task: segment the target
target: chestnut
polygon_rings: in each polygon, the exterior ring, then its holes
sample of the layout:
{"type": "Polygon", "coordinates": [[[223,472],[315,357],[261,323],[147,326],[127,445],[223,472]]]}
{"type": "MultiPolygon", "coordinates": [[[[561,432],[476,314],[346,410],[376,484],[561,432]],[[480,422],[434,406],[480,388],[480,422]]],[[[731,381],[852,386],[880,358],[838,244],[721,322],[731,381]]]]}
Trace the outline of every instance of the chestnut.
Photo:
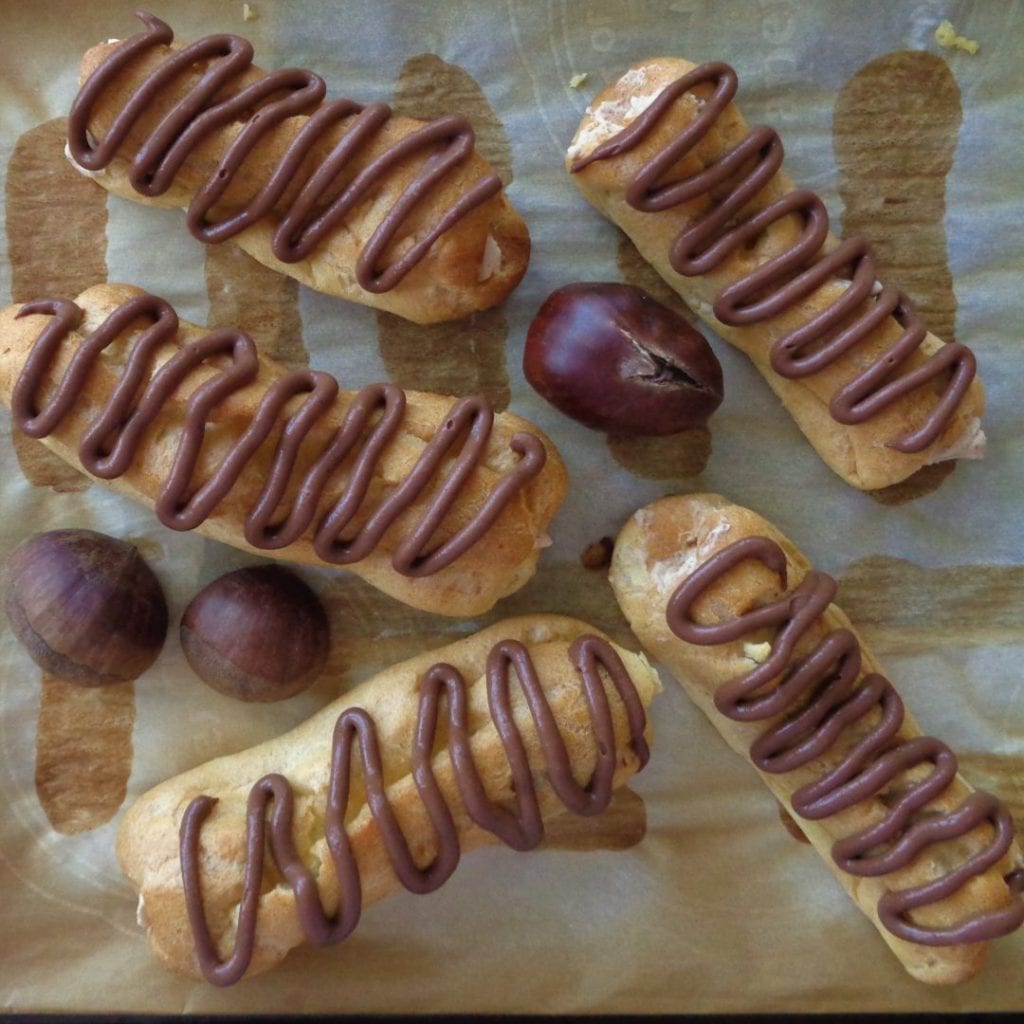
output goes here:
{"type": "Polygon", "coordinates": [[[82,686],[99,686],[137,679],[154,661],[164,644],[168,623],[168,609],[161,586],[137,549],[132,545],[92,530],[70,529],[41,533],[27,539],[10,555],[6,567],[5,609],[13,632],[37,664],[48,674],[82,686]]]}
{"type": "Polygon", "coordinates": [[[529,327],[524,354],[524,375],[537,392],[562,412],[588,427],[619,435],[661,436],[704,425],[723,399],[722,368],[704,337],[679,315],[634,286],[615,283],[575,283],[558,289],[545,300],[529,327]]]}
{"type": "Polygon", "coordinates": [[[294,696],[307,688],[323,670],[330,648],[330,631],[325,609],[316,594],[298,576],[281,566],[258,565],[231,572],[209,583],[190,603],[180,623],[180,640],[187,660],[200,679],[220,693],[248,702],[274,702],[294,696]]]}

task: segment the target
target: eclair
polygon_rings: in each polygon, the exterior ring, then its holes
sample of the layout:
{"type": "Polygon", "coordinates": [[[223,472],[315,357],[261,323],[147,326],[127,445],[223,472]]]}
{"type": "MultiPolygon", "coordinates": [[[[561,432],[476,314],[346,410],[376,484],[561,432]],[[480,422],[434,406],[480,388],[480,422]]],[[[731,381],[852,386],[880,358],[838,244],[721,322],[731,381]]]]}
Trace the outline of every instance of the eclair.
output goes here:
{"type": "Polygon", "coordinates": [[[962,344],[947,344],[928,332],[908,297],[878,281],[871,247],[861,239],[838,240],[830,233],[827,209],[815,193],[796,188],[781,169],[784,149],[772,128],[748,128],[732,100],[738,85],[735,70],[723,63],[692,64],[675,58],[656,58],[635,65],[593,100],[567,152],[566,166],[585,197],[625,232],[662,277],[721,337],[748,354],[824,461],[848,483],[868,491],[899,483],[927,464],[958,458],[981,458],[985,439],[980,423],[985,401],[973,353],[962,344]]]}
{"type": "Polygon", "coordinates": [[[317,290],[391,312],[421,324],[453,320],[500,303],[520,280],[527,266],[530,244],[526,225],[508,201],[499,176],[475,148],[474,131],[466,119],[452,115],[427,123],[394,115],[384,102],[362,105],[347,99],[325,100],[325,82],[310,70],[284,69],[268,73],[254,66],[251,43],[231,34],[210,35],[186,47],[172,46],[173,30],[151,14],[139,12],[145,29],[132,37],[96,45],[81,58],[79,92],[70,111],[67,154],[75,166],[113,194],[145,203],[186,209],[188,228],[197,239],[212,245],[230,239],[257,260],[317,290]]]}
{"type": "Polygon", "coordinates": [[[151,948],[167,968],[223,986],[269,969],[303,941],[323,946],[343,940],[359,922],[360,910],[404,886],[414,893],[429,893],[447,881],[463,853],[491,841],[528,851],[543,838],[545,821],[557,813],[600,814],[614,790],[645,765],[649,753],[646,709],[661,684],[644,657],[618,647],[584,623],[556,615],[508,619],[468,638],[390,668],[341,697],[294,730],[255,748],[210,762],[157,786],[132,804],[119,829],[117,851],[123,871],[137,892],[151,948]]]}
{"type": "Polygon", "coordinates": [[[250,552],[312,565],[344,566],[403,603],[448,616],[480,614],[532,576],[551,520],[566,494],[567,474],[555,448],[535,426],[509,412],[497,414],[482,398],[454,399],[378,384],[347,392],[326,372],[290,371],[259,355],[249,335],[231,328],[211,332],[180,320],[168,302],[130,286],[103,284],[89,289],[74,299],[44,299],[0,311],[0,398],[11,407],[15,426],[110,487],[152,507],[164,525],[177,530],[193,530],[250,552]]]}
{"type": "Polygon", "coordinates": [[[1007,807],[992,795],[974,791],[958,772],[956,756],[942,741],[924,735],[845,614],[832,603],[837,583],[814,569],[790,541],[761,517],[714,494],[666,498],[636,512],[617,538],[610,576],[618,602],[647,653],[667,667],[732,748],[752,762],[761,777],[913,977],[932,984],[951,984],[971,978],[982,966],[989,941],[1013,931],[1024,922],[1024,861],[1007,807]]]}

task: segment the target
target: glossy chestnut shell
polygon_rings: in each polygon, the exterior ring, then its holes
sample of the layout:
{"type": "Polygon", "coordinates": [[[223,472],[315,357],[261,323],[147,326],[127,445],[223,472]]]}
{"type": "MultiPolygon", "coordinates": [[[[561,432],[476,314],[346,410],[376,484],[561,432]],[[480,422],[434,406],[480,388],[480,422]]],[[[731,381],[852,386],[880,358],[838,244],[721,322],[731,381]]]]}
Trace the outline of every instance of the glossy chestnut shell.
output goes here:
{"type": "Polygon", "coordinates": [[[180,638],[185,657],[198,676],[216,691],[247,702],[274,702],[294,696],[307,688],[322,672],[330,647],[330,631],[327,615],[318,597],[302,579],[282,566],[258,565],[231,572],[211,582],[191,601],[181,621],[180,638]]]}
{"type": "Polygon", "coordinates": [[[614,434],[652,436],[665,435],[704,425],[723,400],[723,384],[721,366],[704,337],[684,319],[637,287],[614,283],[578,283],[557,289],[543,304],[529,327],[524,354],[524,372],[530,384],[559,410],[588,427],[614,434]]]}
{"type": "Polygon", "coordinates": [[[39,533],[21,544],[7,560],[5,608],[11,628],[36,663],[50,675],[84,686],[98,686],[134,680],[151,666],[162,648],[168,627],[168,611],[162,588],[135,546],[92,530],[70,529],[39,533]]]}

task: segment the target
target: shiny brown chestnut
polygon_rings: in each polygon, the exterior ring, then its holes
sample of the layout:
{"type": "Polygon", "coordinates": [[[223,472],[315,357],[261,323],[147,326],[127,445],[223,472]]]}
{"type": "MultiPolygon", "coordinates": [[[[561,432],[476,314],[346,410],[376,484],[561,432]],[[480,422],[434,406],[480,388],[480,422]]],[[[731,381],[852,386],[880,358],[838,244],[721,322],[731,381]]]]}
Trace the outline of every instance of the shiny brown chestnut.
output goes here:
{"type": "Polygon", "coordinates": [[[330,635],[327,615],[317,595],[297,575],[278,565],[258,565],[237,570],[212,581],[191,601],[180,623],[180,640],[187,660],[198,676],[212,688],[225,695],[249,702],[273,702],[289,698],[306,689],[320,675],[329,653],[330,635]]]}
{"type": "Polygon", "coordinates": [[[531,385],[559,410],[584,425],[613,434],[650,436],[665,435],[704,425],[723,400],[722,368],[704,337],[682,318],[635,286],[615,283],[576,283],[558,289],[543,303],[528,330],[524,356],[524,372],[531,385]]]}
{"type": "Polygon", "coordinates": [[[135,546],[92,530],[70,529],[41,533],[29,538],[10,555],[6,567],[5,608],[12,630],[34,660],[45,672],[71,683],[92,687],[124,682],[137,678],[154,662],[163,645],[168,626],[168,611],[162,588],[135,546]]]}

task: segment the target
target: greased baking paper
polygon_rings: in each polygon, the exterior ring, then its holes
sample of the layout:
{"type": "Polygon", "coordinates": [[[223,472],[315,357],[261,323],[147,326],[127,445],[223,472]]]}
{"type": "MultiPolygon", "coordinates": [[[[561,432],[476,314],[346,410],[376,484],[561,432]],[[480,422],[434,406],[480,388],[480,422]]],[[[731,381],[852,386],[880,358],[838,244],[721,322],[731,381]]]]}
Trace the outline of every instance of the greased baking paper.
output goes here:
{"type": "Polygon", "coordinates": [[[1022,934],[995,943],[986,972],[955,990],[932,990],[910,980],[808,847],[791,839],[755,773],[729,750],[674,684],[653,705],[653,761],[600,821],[559,823],[540,852],[485,849],[467,856],[446,886],[427,898],[403,893],[367,910],[357,932],[339,948],[297,950],[274,972],[224,991],[170,976],[151,958],[112,849],[125,803],[168,775],[282,732],[376,669],[519,611],[559,611],[589,620],[635,648],[602,573],[582,568],[579,554],[654,497],[677,490],[716,490],[774,520],[820,568],[841,579],[840,600],[921,722],[957,750],[970,781],[998,792],[1024,819],[1024,547],[1019,496],[1024,490],[1019,222],[1024,212],[1019,143],[1024,11],[1019,3],[641,3],[455,0],[446,4],[154,2],[182,42],[217,31],[250,37],[260,67],[308,66],[326,78],[330,95],[388,101],[413,116],[465,113],[528,222],[535,246],[527,277],[504,305],[456,326],[421,327],[309,291],[256,265],[231,245],[205,250],[186,232],[183,215],[110,198],[65,163],[62,123],[76,90],[78,56],[94,42],[137,32],[131,3],[40,3],[7,5],[0,47],[1,302],[69,296],[102,279],[139,284],[165,297],[190,321],[241,325],[283,363],[328,369],[351,387],[382,380],[451,394],[482,393],[539,423],[563,450],[573,482],[536,578],[484,620],[456,622],[405,608],[341,572],[302,571],[327,603],[336,637],[330,672],[304,695],[276,706],[240,705],[205,688],[185,666],[174,627],[191,596],[213,577],[253,560],[222,545],[163,529],[149,511],[108,493],[11,431],[9,413],[0,411],[0,548],[4,554],[35,530],[85,526],[137,541],[165,586],[175,624],[156,666],[133,684],[101,691],[78,691],[42,676],[5,627],[0,635],[0,765],[5,811],[0,818],[0,1006],[16,1011],[506,1012],[1020,1010],[1022,934]],[[573,280],[626,280],[667,295],[615,229],[589,208],[563,170],[563,153],[591,96],[638,59],[664,53],[734,64],[746,119],[779,129],[790,175],[825,198],[836,228],[871,239],[885,276],[916,299],[931,328],[974,347],[988,392],[988,456],[872,498],[831,475],[743,356],[712,338],[726,373],[726,399],[709,428],[664,441],[611,440],[568,421],[529,390],[519,369],[527,324],[548,292],[573,280]],[[939,48],[932,33],[944,18],[981,45],[976,55],[939,48]]]}

